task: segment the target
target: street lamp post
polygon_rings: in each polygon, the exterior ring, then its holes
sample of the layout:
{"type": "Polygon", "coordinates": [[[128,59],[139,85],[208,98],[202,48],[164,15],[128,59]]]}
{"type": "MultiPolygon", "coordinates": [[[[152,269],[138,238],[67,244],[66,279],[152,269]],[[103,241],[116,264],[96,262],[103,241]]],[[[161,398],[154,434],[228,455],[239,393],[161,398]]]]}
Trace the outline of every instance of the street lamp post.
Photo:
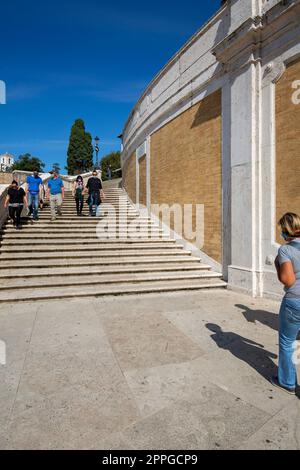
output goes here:
{"type": "Polygon", "coordinates": [[[95,147],[94,147],[96,155],[96,169],[100,168],[99,167],[99,163],[98,156],[100,147],[99,146],[100,139],[97,135],[94,140],[95,140],[95,147]]]}
{"type": "Polygon", "coordinates": [[[81,173],[84,173],[86,168],[86,160],[82,159],[80,160],[79,161],[79,173],[81,168],[81,173]]]}

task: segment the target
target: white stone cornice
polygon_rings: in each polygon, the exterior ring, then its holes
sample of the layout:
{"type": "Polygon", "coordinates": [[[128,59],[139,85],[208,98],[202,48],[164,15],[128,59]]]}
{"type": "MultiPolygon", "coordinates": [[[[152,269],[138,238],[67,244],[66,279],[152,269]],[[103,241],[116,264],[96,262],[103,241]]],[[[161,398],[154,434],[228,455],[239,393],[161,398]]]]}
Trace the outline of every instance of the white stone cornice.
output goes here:
{"type": "Polygon", "coordinates": [[[300,15],[300,0],[286,0],[277,3],[263,15],[250,18],[246,21],[236,30],[229,35],[213,48],[212,52],[218,61],[225,66],[227,70],[231,70],[240,68],[241,64],[245,64],[247,56],[251,60],[251,55],[254,55],[256,60],[260,59],[260,52],[263,46],[284,33],[291,28],[292,24],[299,23],[300,15]]]}
{"type": "Polygon", "coordinates": [[[260,34],[262,27],[262,17],[258,17],[254,18],[250,18],[245,22],[235,31],[228,36],[213,48],[212,53],[220,63],[225,64],[236,61],[241,55],[250,54],[256,51],[260,46],[261,39],[260,34]]]}

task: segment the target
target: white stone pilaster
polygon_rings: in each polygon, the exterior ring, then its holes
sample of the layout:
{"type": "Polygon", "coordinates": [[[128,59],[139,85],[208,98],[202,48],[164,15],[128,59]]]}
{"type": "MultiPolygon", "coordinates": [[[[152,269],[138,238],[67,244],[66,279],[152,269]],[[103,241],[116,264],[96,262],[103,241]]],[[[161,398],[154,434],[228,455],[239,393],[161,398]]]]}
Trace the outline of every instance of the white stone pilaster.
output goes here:
{"type": "Polygon", "coordinates": [[[150,215],[151,211],[151,136],[149,135],[146,140],[146,147],[147,151],[146,156],[146,189],[147,197],[146,195],[147,207],[150,215]]]}
{"type": "Polygon", "coordinates": [[[222,263],[224,279],[228,280],[228,267],[231,263],[231,84],[228,75],[227,80],[222,89],[222,232],[223,236],[222,243],[223,243],[222,250],[222,263]]]}
{"type": "Polygon", "coordinates": [[[256,296],[261,295],[263,290],[262,262],[261,257],[261,169],[260,146],[260,111],[261,107],[260,80],[261,69],[260,62],[249,63],[247,70],[239,71],[232,77],[231,96],[231,218],[231,245],[232,263],[228,270],[228,277],[229,285],[238,287],[256,296]]]}

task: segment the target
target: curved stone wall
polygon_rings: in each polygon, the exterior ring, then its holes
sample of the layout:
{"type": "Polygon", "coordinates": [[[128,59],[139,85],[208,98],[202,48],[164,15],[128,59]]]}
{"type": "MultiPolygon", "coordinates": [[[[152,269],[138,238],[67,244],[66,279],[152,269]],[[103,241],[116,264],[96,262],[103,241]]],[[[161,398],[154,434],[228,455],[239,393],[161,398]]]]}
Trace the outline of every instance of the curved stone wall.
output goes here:
{"type": "Polygon", "coordinates": [[[134,203],[143,203],[153,212],[152,204],[204,204],[204,244],[200,250],[195,250],[204,261],[223,272],[231,287],[259,296],[264,295],[281,296],[282,289],[277,280],[274,262],[279,247],[277,233],[276,220],[283,211],[291,210],[298,211],[298,196],[292,195],[290,187],[295,187],[299,178],[298,163],[298,108],[292,108],[290,82],[300,80],[298,62],[300,57],[300,0],[283,1],[279,0],[228,0],[211,19],[190,39],[154,78],[134,107],[124,127],[122,161],[124,186],[134,203]],[[286,175],[291,184],[287,188],[286,175]]]}

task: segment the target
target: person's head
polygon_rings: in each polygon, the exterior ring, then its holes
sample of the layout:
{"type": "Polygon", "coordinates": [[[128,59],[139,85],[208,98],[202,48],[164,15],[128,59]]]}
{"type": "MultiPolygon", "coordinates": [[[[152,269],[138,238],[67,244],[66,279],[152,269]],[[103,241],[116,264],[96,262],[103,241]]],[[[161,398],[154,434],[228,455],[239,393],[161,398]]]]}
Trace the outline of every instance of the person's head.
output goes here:
{"type": "Polygon", "coordinates": [[[78,175],[76,179],[77,184],[78,182],[81,183],[83,182],[83,179],[81,175],[78,175]]]}
{"type": "Polygon", "coordinates": [[[218,325],[212,323],[208,323],[204,326],[206,326],[206,328],[213,332],[219,334],[217,333],[222,333],[222,328],[218,325]]]}
{"type": "Polygon", "coordinates": [[[295,238],[300,237],[300,218],[297,214],[293,213],[286,213],[279,221],[279,225],[281,229],[282,233],[282,237],[286,240],[287,240],[295,238]]]}
{"type": "Polygon", "coordinates": [[[33,174],[33,175],[36,179],[39,175],[39,173],[38,169],[34,169],[33,174]]]}
{"type": "Polygon", "coordinates": [[[17,189],[18,187],[18,182],[15,180],[13,180],[11,184],[11,188],[13,189],[17,189]]]}
{"type": "Polygon", "coordinates": [[[93,177],[97,177],[98,175],[97,170],[93,170],[92,175],[93,177]]]}
{"type": "Polygon", "coordinates": [[[58,176],[58,172],[55,170],[52,172],[53,178],[57,178],[58,176]]]}

